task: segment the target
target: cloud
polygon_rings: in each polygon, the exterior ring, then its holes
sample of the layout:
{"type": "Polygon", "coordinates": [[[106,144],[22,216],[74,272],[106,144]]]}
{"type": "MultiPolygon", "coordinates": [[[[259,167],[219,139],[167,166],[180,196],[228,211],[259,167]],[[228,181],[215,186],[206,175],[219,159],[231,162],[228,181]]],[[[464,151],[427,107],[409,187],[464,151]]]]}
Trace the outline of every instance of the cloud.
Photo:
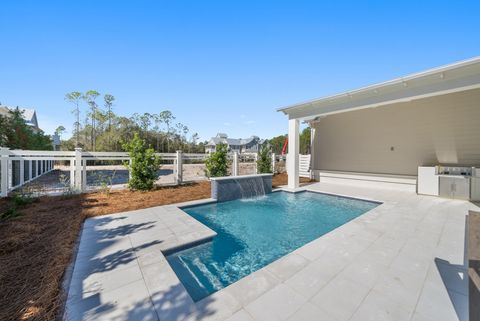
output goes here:
{"type": "Polygon", "coordinates": [[[232,124],[228,122],[224,122],[223,125],[228,127],[232,126],[232,124]]]}
{"type": "Polygon", "coordinates": [[[244,124],[249,125],[253,124],[256,122],[253,120],[247,120],[249,121],[245,121],[244,124]]]}

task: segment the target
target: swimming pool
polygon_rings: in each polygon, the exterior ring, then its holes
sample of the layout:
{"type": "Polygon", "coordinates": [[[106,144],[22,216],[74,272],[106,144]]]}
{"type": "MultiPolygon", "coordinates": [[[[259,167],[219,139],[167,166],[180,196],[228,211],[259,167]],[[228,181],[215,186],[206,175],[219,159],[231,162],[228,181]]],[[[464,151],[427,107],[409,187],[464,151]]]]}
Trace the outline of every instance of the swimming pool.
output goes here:
{"type": "Polygon", "coordinates": [[[198,301],[212,293],[231,284],[296,249],[379,205],[379,203],[323,194],[311,192],[292,193],[282,192],[275,192],[259,198],[237,200],[219,203],[214,203],[185,208],[182,210],[218,233],[212,241],[168,255],[166,258],[194,301],[198,301]]]}

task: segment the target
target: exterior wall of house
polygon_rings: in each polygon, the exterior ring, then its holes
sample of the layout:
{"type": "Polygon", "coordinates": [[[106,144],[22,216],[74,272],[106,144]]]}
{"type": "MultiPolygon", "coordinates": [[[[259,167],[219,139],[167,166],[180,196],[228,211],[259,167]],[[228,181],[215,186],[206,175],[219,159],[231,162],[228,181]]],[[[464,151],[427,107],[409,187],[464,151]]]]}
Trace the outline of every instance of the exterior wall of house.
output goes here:
{"type": "MultiPolygon", "coordinates": [[[[229,151],[233,152],[244,153],[251,153],[258,152],[260,144],[257,140],[256,140],[247,144],[241,145],[228,145],[228,147],[229,151]]],[[[206,153],[210,153],[215,152],[217,146],[213,145],[207,145],[206,148],[206,153]]]]}
{"type": "Polygon", "coordinates": [[[315,152],[313,168],[317,170],[346,171],[368,173],[409,175],[417,175],[417,168],[422,165],[455,164],[470,166],[480,166],[480,89],[467,91],[380,107],[329,115],[321,119],[315,126],[314,148],[315,152]]]}
{"type": "Polygon", "coordinates": [[[205,149],[205,153],[209,153],[208,154],[215,152],[216,149],[215,146],[206,146],[205,149]]]}

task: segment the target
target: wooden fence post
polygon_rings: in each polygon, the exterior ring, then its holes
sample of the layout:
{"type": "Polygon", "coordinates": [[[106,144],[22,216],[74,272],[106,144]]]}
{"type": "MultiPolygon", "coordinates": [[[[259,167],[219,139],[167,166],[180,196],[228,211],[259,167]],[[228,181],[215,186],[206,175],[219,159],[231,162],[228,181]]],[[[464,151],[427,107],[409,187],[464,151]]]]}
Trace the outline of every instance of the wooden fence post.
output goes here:
{"type": "Polygon", "coordinates": [[[177,151],[176,154],[175,174],[175,183],[177,184],[181,184],[183,181],[183,155],[182,151],[177,151]]]}

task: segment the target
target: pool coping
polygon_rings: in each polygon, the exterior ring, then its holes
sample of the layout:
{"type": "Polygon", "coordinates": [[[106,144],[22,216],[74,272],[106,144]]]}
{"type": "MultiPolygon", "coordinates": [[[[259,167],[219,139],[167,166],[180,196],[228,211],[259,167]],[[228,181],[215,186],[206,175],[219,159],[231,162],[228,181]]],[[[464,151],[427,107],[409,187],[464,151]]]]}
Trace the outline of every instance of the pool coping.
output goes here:
{"type": "MultiPolygon", "coordinates": [[[[194,302],[196,303],[208,298],[216,293],[221,291],[248,277],[253,274],[284,258],[290,254],[315,241],[343,226],[363,216],[378,206],[382,205],[384,202],[376,200],[359,198],[350,196],[311,190],[307,188],[301,188],[293,191],[286,188],[278,188],[272,191],[272,193],[284,192],[292,194],[311,193],[342,198],[351,200],[360,201],[377,204],[377,206],[345,222],[344,223],[312,240],[276,259],[270,263],[234,282],[219,290],[214,292],[199,300],[194,302]]],[[[185,250],[190,249],[195,247],[212,241],[216,235],[210,238],[197,240],[188,244],[184,244],[180,246],[163,251],[162,252],[165,258],[170,255],[185,250]]],[[[196,201],[192,204],[184,205],[176,205],[178,209],[183,211],[194,219],[196,219],[183,210],[204,205],[228,202],[235,200],[219,202],[214,199],[206,201],[196,201]]],[[[188,291],[184,288],[189,296],[188,291]]],[[[174,270],[176,278],[178,278],[174,270]]],[[[212,231],[217,234],[213,229],[212,231]]],[[[207,225],[206,227],[210,229],[207,225]]],[[[179,278],[180,283],[182,283],[179,278]]]]}
{"type": "MultiPolygon", "coordinates": [[[[169,278],[175,278],[181,287],[182,296],[188,296],[192,304],[197,308],[203,309],[205,305],[213,300],[227,305],[232,314],[245,306],[230,306],[235,299],[235,288],[241,288],[250,284],[250,280],[258,277],[263,278],[262,274],[271,273],[267,271],[277,262],[291,255],[295,255],[304,248],[308,247],[338,230],[338,229],[363,217],[383,204],[384,202],[375,199],[354,197],[342,194],[330,193],[323,192],[310,189],[308,185],[294,190],[283,187],[277,188],[271,192],[285,192],[294,194],[308,192],[368,202],[378,204],[378,206],[350,220],[330,231],[292,251],[237,281],[215,292],[200,300],[196,301],[192,299],[166,258],[170,254],[208,242],[206,241],[196,244],[197,240],[189,244],[185,244],[177,249],[168,250],[161,253],[168,267],[169,278]]],[[[174,204],[174,206],[181,210],[197,206],[218,203],[218,201],[213,199],[206,199],[186,203],[174,204]]],[[[157,312],[160,320],[171,317],[169,313],[163,314],[157,312]]],[[[165,287],[162,291],[167,291],[169,287],[165,287]]],[[[245,305],[254,301],[250,299],[245,305]]],[[[217,233],[209,228],[212,232],[217,233]]],[[[190,215],[185,212],[186,215],[190,215]]]]}
{"type": "Polygon", "coordinates": [[[254,174],[244,175],[230,176],[214,177],[208,178],[212,181],[235,180],[239,180],[251,178],[260,177],[264,177],[273,176],[273,174],[271,173],[265,173],[263,174],[254,174]]]}
{"type": "MultiPolygon", "coordinates": [[[[258,270],[196,302],[192,299],[166,258],[170,254],[206,243],[210,241],[216,236],[216,232],[194,218],[183,210],[197,206],[218,203],[216,199],[209,198],[143,209],[146,211],[157,209],[163,209],[169,211],[174,211],[184,218],[195,221],[204,231],[208,231],[207,235],[199,237],[183,242],[177,242],[163,248],[158,251],[159,258],[155,264],[164,267],[162,277],[170,281],[155,288],[156,292],[163,293],[168,292],[172,282],[178,285],[177,291],[180,297],[186,298],[183,303],[175,309],[190,311],[193,316],[195,311],[205,310],[205,306],[214,301],[221,305],[226,305],[219,309],[224,313],[232,314],[254,300],[246,300],[239,306],[232,302],[238,302],[235,297],[241,296],[241,293],[237,293],[239,288],[248,287],[252,281],[259,277],[275,279],[268,271],[273,264],[292,255],[313,243],[318,241],[342,227],[368,214],[370,210],[313,240],[290,252],[258,270]]],[[[376,203],[380,206],[382,202],[377,200],[366,199],[331,193],[325,193],[309,189],[309,185],[293,191],[287,188],[276,188],[272,192],[280,192],[297,193],[310,192],[327,195],[376,203]]],[[[72,264],[71,270],[66,276],[65,286],[69,288],[66,297],[66,307],[63,314],[66,319],[70,319],[72,313],[69,313],[68,308],[71,292],[70,286],[74,277],[74,270],[76,262],[79,258],[78,251],[79,247],[77,246],[72,264]]],[[[120,215],[128,215],[129,211],[117,214],[113,214],[97,217],[89,218],[84,223],[79,238],[79,245],[82,240],[85,226],[96,219],[120,215]]],[[[172,311],[154,308],[160,320],[172,318],[172,311]]],[[[148,280],[144,280],[148,289],[148,280]]]]}
{"type": "MultiPolygon", "coordinates": [[[[340,256],[349,255],[350,260],[349,267],[353,264],[363,264],[356,262],[359,248],[363,245],[347,245],[353,240],[370,238],[377,240],[378,236],[373,237],[378,223],[383,226],[378,227],[382,232],[384,222],[390,212],[395,212],[396,218],[401,213],[408,217],[415,217],[416,213],[402,213],[402,208],[393,210],[399,202],[403,202],[402,197],[412,198],[414,203],[427,198],[404,192],[398,194],[381,191],[377,193],[366,190],[351,189],[345,186],[345,190],[337,186],[315,184],[294,190],[283,187],[277,188],[272,192],[284,191],[296,193],[305,191],[365,201],[369,201],[381,204],[372,209],[302,246],[232,284],[198,301],[194,302],[169,264],[165,256],[165,250],[161,250],[155,253],[157,260],[146,267],[140,264],[140,268],[145,277],[144,268],[153,268],[157,273],[157,280],[153,280],[146,277],[142,279],[150,294],[151,309],[160,320],[175,320],[180,316],[186,320],[225,320],[233,315],[245,315],[256,309],[257,315],[260,302],[264,303],[266,297],[271,298],[274,292],[279,295],[279,291],[289,291],[294,290],[291,294],[297,296],[299,292],[292,285],[292,279],[297,278],[308,267],[317,264],[320,256],[324,258],[325,253],[331,253],[333,245],[334,250],[342,250],[340,256]],[[294,260],[302,261],[301,266],[286,277],[282,273],[289,269],[289,264],[294,260]],[[172,301],[168,294],[173,284],[180,300],[172,301]],[[151,282],[155,283],[154,293],[150,288],[151,282]],[[350,196],[336,191],[346,191],[350,196]],[[162,282],[158,282],[158,277],[162,277],[162,282]]],[[[166,213],[174,209],[175,214],[180,212],[201,224],[184,212],[183,208],[217,202],[211,198],[194,201],[168,205],[157,207],[166,213]]],[[[430,205],[445,202],[449,204],[465,204],[460,202],[433,199],[429,199],[430,205]]],[[[194,242],[200,240],[195,238],[188,242],[184,242],[187,247],[194,242]]],[[[343,274],[345,267],[339,267],[337,274],[343,274]]],[[[110,302],[108,298],[103,298],[102,303],[110,302]]],[[[106,317],[100,313],[100,319],[106,317]]],[[[204,227],[214,233],[214,231],[205,226],[204,227]]],[[[135,300],[143,297],[136,296],[135,300]]],[[[417,307],[412,309],[417,312],[417,307]]],[[[124,215],[128,213],[119,213],[124,215]]],[[[443,255],[452,255],[448,253],[443,255]]]]}

